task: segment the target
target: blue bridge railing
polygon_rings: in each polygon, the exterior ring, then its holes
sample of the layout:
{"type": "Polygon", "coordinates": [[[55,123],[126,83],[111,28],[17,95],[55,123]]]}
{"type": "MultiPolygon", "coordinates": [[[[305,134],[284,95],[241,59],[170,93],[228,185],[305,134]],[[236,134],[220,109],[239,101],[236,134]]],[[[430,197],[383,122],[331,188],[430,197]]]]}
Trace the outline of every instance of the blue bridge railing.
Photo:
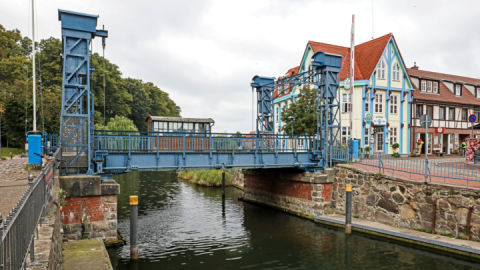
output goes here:
{"type": "Polygon", "coordinates": [[[209,151],[221,152],[311,152],[317,148],[317,142],[315,136],[307,135],[296,135],[270,134],[264,135],[246,134],[212,133],[198,134],[175,132],[175,133],[123,131],[95,131],[94,142],[95,150],[107,150],[110,152],[155,152],[159,151],[174,152],[211,152],[209,151]]]}

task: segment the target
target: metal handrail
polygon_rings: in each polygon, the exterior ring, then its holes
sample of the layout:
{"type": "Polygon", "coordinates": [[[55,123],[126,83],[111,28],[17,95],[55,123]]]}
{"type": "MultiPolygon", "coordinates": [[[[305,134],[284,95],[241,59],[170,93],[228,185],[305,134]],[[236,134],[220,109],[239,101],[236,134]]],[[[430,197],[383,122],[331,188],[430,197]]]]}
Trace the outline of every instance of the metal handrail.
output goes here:
{"type": "MultiPolygon", "coordinates": [[[[26,265],[27,257],[30,252],[30,262],[35,262],[34,251],[34,238],[37,227],[42,217],[44,217],[53,200],[52,189],[56,162],[51,162],[43,168],[39,175],[35,179],[29,177],[29,186],[12,210],[4,220],[0,212],[0,269],[5,270],[16,270],[23,269],[26,265]]],[[[55,158],[61,153],[59,148],[54,155],[55,158]]]]}

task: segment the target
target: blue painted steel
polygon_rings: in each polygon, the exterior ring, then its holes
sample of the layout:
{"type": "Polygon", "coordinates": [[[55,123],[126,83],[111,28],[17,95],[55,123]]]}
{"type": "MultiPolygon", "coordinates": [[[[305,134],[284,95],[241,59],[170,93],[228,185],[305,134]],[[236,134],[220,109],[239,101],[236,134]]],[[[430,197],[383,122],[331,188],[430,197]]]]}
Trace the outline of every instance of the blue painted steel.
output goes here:
{"type": "Polygon", "coordinates": [[[251,87],[256,89],[257,93],[257,119],[256,132],[257,134],[264,133],[269,133],[273,132],[273,126],[269,125],[273,118],[272,108],[273,98],[274,85],[275,77],[266,77],[257,75],[253,77],[251,87]]]}
{"type": "Polygon", "coordinates": [[[230,134],[208,134],[200,136],[193,136],[189,133],[128,132],[124,131],[96,131],[95,136],[95,159],[97,173],[119,173],[137,170],[171,170],[221,168],[225,169],[242,168],[281,168],[286,167],[304,169],[308,167],[316,167],[317,163],[312,161],[313,150],[317,148],[314,136],[290,136],[278,134],[263,135],[246,137],[248,135],[230,134]]]}
{"type": "Polygon", "coordinates": [[[359,141],[355,139],[351,140],[349,140],[349,155],[355,158],[356,161],[358,159],[359,151],[358,152],[359,146],[359,141]]]}
{"type": "Polygon", "coordinates": [[[62,10],[58,10],[59,19],[62,23],[63,65],[62,104],[61,111],[60,144],[62,148],[62,154],[67,163],[68,173],[81,173],[94,174],[94,167],[91,161],[93,157],[93,119],[94,109],[93,95],[90,91],[90,57],[89,46],[92,38],[98,35],[104,37],[108,36],[107,30],[96,30],[97,18],[100,16],[62,10]]]}
{"type": "Polygon", "coordinates": [[[36,154],[42,155],[42,137],[43,136],[39,135],[30,134],[29,136],[28,134],[28,151],[29,157],[28,155],[29,164],[42,164],[42,158],[36,154]]]}

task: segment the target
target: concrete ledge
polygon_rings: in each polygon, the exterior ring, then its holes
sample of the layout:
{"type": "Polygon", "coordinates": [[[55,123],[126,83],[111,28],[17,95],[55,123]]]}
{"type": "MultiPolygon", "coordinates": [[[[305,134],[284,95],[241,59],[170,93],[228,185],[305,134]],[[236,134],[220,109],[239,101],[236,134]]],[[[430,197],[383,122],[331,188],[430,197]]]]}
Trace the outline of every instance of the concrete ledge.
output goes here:
{"type": "Polygon", "coordinates": [[[324,173],[316,172],[306,172],[297,170],[287,169],[277,169],[273,170],[269,169],[249,169],[244,171],[244,175],[250,175],[261,176],[270,178],[275,179],[295,181],[308,183],[319,184],[333,183],[335,179],[335,169],[326,169],[324,173]]]}
{"type": "Polygon", "coordinates": [[[65,193],[66,191],[66,197],[76,197],[93,196],[97,196],[102,195],[101,180],[100,176],[84,175],[78,175],[74,176],[59,176],[60,184],[60,189],[61,187],[65,193]]]}
{"type": "MultiPolygon", "coordinates": [[[[480,259],[480,249],[464,245],[452,243],[445,241],[436,240],[411,234],[409,234],[391,230],[387,230],[370,226],[352,223],[352,230],[359,232],[378,236],[395,240],[400,242],[404,242],[434,249],[451,252],[460,255],[480,259]]],[[[315,216],[313,221],[320,223],[337,227],[345,227],[345,221],[340,220],[337,218],[332,218],[321,216],[315,216]]],[[[472,241],[465,241],[465,244],[472,244],[472,241]]],[[[425,237],[430,234],[425,233],[425,237]]],[[[391,228],[395,230],[400,228],[391,228]]],[[[460,242],[465,240],[456,240],[460,242]]],[[[451,241],[453,239],[447,239],[451,241]]],[[[440,237],[438,235],[433,235],[440,237]]],[[[475,241],[474,243],[478,245],[475,241]]]]}

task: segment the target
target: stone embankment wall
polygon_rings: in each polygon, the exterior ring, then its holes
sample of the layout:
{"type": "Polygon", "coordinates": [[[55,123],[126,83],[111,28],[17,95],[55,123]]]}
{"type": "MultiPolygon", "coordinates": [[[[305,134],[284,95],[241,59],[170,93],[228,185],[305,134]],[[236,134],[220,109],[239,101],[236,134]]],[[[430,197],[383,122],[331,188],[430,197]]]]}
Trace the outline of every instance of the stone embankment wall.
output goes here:
{"type": "Polygon", "coordinates": [[[86,229],[89,234],[88,238],[117,239],[117,196],[120,192],[120,186],[113,180],[107,180],[101,181],[99,176],[62,176],[60,179],[60,185],[66,194],[66,203],[63,207],[62,215],[62,219],[65,236],[70,240],[78,240],[84,237],[82,234],[86,229]],[[82,221],[85,221],[85,226],[82,226],[82,221]]]}
{"type": "Polygon", "coordinates": [[[322,215],[327,213],[332,213],[335,211],[330,207],[331,193],[331,189],[334,179],[333,170],[329,170],[329,174],[319,173],[302,172],[294,170],[285,170],[277,169],[275,170],[261,169],[255,170],[244,170],[244,200],[265,204],[286,211],[312,217],[315,215],[322,215]]]}
{"type": "Polygon", "coordinates": [[[357,215],[362,219],[374,221],[393,226],[409,228],[432,229],[433,213],[433,207],[436,199],[436,216],[435,229],[440,233],[449,233],[453,236],[464,236],[466,231],[468,208],[473,207],[471,222],[472,239],[480,241],[480,189],[458,187],[440,184],[426,183],[386,176],[374,178],[374,173],[347,165],[338,165],[334,184],[332,186],[332,206],[337,214],[345,214],[345,184],[351,184],[353,189],[353,197],[352,214],[357,215]]]}

